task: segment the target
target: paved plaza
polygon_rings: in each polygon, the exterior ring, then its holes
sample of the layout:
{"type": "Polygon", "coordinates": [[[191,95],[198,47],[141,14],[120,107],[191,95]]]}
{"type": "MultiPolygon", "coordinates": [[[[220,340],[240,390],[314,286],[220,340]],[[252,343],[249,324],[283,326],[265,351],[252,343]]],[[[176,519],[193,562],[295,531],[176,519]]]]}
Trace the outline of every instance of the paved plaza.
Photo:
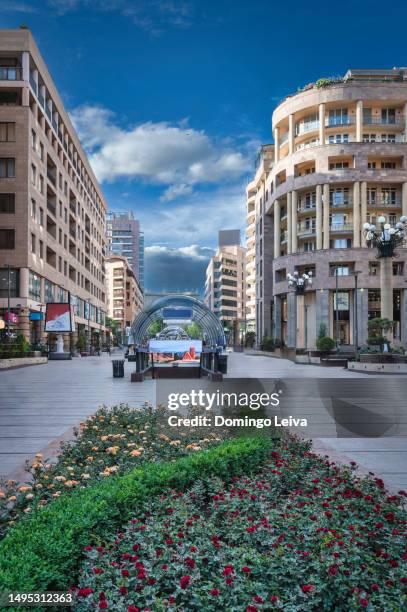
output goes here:
{"type": "MultiPolygon", "coordinates": [[[[108,406],[126,403],[132,406],[141,406],[146,402],[155,403],[155,381],[147,380],[143,383],[130,383],[130,374],[135,365],[125,362],[125,379],[113,379],[111,358],[104,354],[100,357],[77,358],[67,362],[52,361],[47,364],[16,369],[0,372],[0,475],[23,477],[24,462],[38,452],[45,452],[46,457],[52,455],[58,447],[60,439],[68,439],[72,434],[72,428],[102,405],[108,406]]],[[[345,398],[346,407],[360,406],[360,398],[355,402],[353,388],[362,389],[362,398],[366,390],[365,405],[366,413],[373,409],[380,411],[386,404],[396,406],[401,415],[405,396],[400,390],[407,381],[407,377],[382,377],[383,394],[369,397],[369,385],[376,377],[360,373],[351,373],[344,369],[295,364],[288,360],[240,353],[230,353],[228,361],[228,378],[276,378],[283,382],[293,395],[293,413],[312,414],[314,408],[312,399],[304,390],[318,384],[317,379],[336,379],[335,387],[345,398]],[[387,388],[393,388],[393,395],[389,397],[387,388]]],[[[345,438],[335,438],[325,434],[315,440],[315,449],[341,461],[357,461],[364,470],[373,471],[384,479],[392,490],[407,489],[407,452],[406,437],[358,438],[349,437],[349,432],[345,438]]]]}

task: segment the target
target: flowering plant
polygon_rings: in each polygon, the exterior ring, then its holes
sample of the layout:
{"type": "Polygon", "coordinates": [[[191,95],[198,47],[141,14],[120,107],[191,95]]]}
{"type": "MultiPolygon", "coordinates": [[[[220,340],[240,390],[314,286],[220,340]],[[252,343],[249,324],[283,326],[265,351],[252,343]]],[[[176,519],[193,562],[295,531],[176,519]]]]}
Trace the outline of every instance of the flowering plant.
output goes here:
{"type": "Polygon", "coordinates": [[[148,406],[138,409],[123,404],[110,409],[103,407],[74,430],[74,440],[62,443],[56,462],[47,461],[39,452],[35,457],[34,461],[27,463],[28,482],[21,485],[12,480],[0,481],[0,540],[6,532],[20,517],[31,513],[35,507],[44,505],[68,491],[92,485],[111,476],[125,473],[149,461],[171,461],[199,450],[209,448],[219,443],[228,436],[227,430],[205,428],[205,433],[196,427],[170,429],[167,423],[168,411],[161,407],[155,410],[148,406]]]}
{"type": "Polygon", "coordinates": [[[406,606],[404,570],[407,557],[404,547],[406,516],[403,504],[405,493],[388,496],[380,479],[356,477],[353,466],[340,467],[310,452],[306,443],[291,440],[280,442],[265,469],[254,478],[239,477],[226,487],[221,480],[210,478],[198,482],[187,492],[177,491],[143,502],[136,517],[109,541],[99,546],[88,546],[76,593],[75,609],[80,611],[104,609],[132,612],[161,610],[198,611],[232,610],[249,612],[276,609],[328,611],[361,609],[399,611],[406,606]]]}

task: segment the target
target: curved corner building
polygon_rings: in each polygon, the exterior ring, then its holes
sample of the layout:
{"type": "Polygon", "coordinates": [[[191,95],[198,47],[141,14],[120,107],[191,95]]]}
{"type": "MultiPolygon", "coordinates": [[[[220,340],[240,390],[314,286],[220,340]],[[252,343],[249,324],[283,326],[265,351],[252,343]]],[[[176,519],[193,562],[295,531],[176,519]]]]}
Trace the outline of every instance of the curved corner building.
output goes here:
{"type": "Polygon", "coordinates": [[[250,201],[255,187],[256,235],[256,324],[258,340],[269,333],[290,347],[313,348],[319,333],[323,332],[339,341],[343,345],[354,345],[356,333],[360,344],[366,344],[368,319],[384,315],[397,321],[394,335],[396,340],[406,344],[407,291],[406,272],[407,249],[400,248],[396,259],[387,265],[377,259],[375,250],[367,248],[363,233],[363,224],[368,221],[373,223],[383,214],[392,225],[407,212],[407,160],[406,155],[407,69],[377,70],[349,70],[343,79],[319,82],[284,100],[273,112],[274,160],[265,168],[263,184],[250,183],[250,201]],[[306,291],[305,297],[296,295],[288,286],[286,276],[296,270],[301,274],[313,271],[313,287],[306,291]],[[264,293],[264,282],[268,279],[271,285],[270,295],[264,293]],[[380,274],[391,276],[391,282],[381,283],[380,274]],[[269,237],[263,234],[268,224],[272,227],[269,237]],[[338,310],[336,315],[336,293],[338,310]]]}

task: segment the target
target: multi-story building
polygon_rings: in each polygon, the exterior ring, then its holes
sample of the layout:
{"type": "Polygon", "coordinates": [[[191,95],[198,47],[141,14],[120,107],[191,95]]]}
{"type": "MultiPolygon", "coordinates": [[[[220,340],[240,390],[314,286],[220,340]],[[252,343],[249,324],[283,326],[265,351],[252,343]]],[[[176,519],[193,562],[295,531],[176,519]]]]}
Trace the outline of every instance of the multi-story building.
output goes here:
{"type": "Polygon", "coordinates": [[[240,340],[245,328],[246,316],[246,248],[240,245],[240,230],[224,230],[219,232],[218,248],[215,254],[211,259],[206,270],[205,295],[205,303],[219,318],[225,329],[229,331],[229,340],[236,342],[240,340]]]}
{"type": "Polygon", "coordinates": [[[264,275],[264,260],[267,254],[263,247],[265,239],[269,239],[271,220],[269,216],[265,215],[265,209],[270,193],[265,189],[266,181],[274,160],[274,145],[263,145],[256,159],[256,171],[254,180],[249,183],[246,190],[247,205],[246,247],[246,317],[247,331],[256,331],[256,337],[258,344],[264,336],[270,335],[271,331],[270,306],[272,298],[270,277],[264,275]],[[256,330],[256,320],[259,322],[256,330]]]}
{"type": "MultiPolygon", "coordinates": [[[[367,343],[368,319],[382,315],[397,322],[393,336],[404,344],[407,340],[406,249],[399,248],[399,256],[387,270],[390,291],[381,289],[386,271],[386,260],[377,260],[374,249],[369,249],[364,236],[364,222],[375,223],[381,215],[394,225],[402,215],[407,215],[407,69],[386,70],[349,70],[343,79],[322,80],[285,99],[274,111],[272,121],[274,136],[274,161],[264,184],[264,191],[257,191],[255,198],[264,206],[273,228],[272,236],[264,242],[266,257],[264,273],[272,280],[272,313],[273,335],[291,347],[314,348],[318,334],[324,332],[345,345],[354,345],[357,331],[359,344],[367,343]],[[288,288],[287,274],[313,272],[313,287],[305,292],[305,297],[297,296],[288,288]]],[[[263,326],[268,315],[263,312],[263,326]]]]}
{"type": "Polygon", "coordinates": [[[53,81],[31,34],[27,29],[0,31],[0,318],[8,318],[8,289],[10,289],[11,326],[32,341],[44,341],[42,314],[46,302],[67,302],[69,295],[75,311],[77,330],[103,332],[106,299],[104,262],[106,229],[105,224],[106,202],[53,81]]]}
{"type": "Polygon", "coordinates": [[[132,324],[135,317],[143,308],[143,292],[126,257],[117,255],[106,258],[107,311],[108,315],[117,323],[123,343],[128,341],[129,329],[132,324]]]}
{"type": "Polygon", "coordinates": [[[136,219],[131,211],[125,212],[108,212],[106,221],[108,245],[109,253],[115,255],[122,255],[127,258],[130,266],[139,282],[142,289],[144,289],[144,234],[140,230],[140,222],[136,219]]]}

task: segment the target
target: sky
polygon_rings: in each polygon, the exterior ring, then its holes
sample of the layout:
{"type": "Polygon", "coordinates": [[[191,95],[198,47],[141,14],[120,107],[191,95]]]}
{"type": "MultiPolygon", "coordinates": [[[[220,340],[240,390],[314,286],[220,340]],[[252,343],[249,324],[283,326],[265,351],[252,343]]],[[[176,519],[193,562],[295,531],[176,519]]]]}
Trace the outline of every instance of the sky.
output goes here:
{"type": "Polygon", "coordinates": [[[87,152],[111,210],[135,212],[146,238],[146,288],[153,291],[202,290],[207,262],[216,247],[218,229],[240,228],[244,239],[245,210],[245,186],[254,174],[254,161],[260,144],[272,142],[271,113],[284,96],[321,77],[344,75],[348,68],[386,68],[407,65],[405,38],[407,4],[396,0],[386,6],[376,0],[340,3],[255,0],[0,0],[0,28],[13,28],[25,23],[30,28],[87,152]]]}

